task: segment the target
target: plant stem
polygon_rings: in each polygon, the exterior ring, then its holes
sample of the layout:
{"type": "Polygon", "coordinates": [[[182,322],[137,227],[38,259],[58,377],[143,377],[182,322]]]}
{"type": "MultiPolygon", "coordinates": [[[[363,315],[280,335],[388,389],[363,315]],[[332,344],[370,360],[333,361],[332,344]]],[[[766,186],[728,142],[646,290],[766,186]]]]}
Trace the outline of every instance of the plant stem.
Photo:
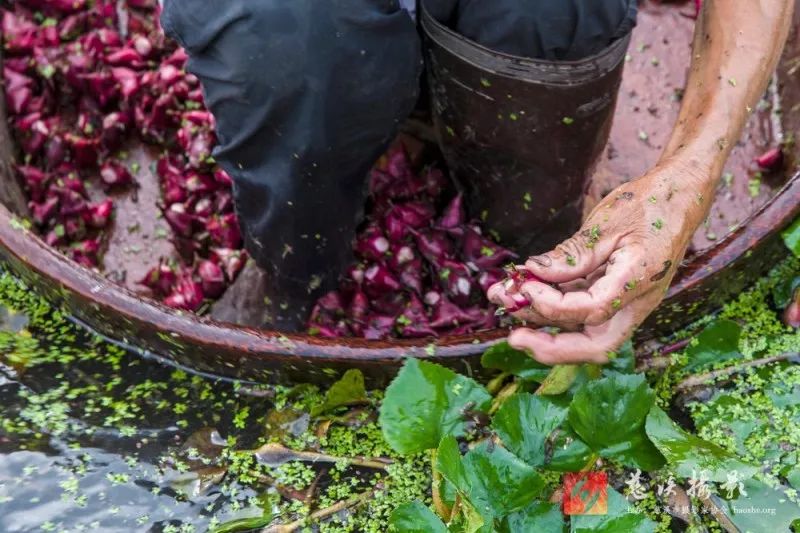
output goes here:
{"type": "Polygon", "coordinates": [[[542,382],[534,394],[541,395],[555,395],[560,394],[568,390],[576,378],[581,365],[555,365],[542,382]]]}
{"type": "Polygon", "coordinates": [[[497,411],[507,399],[517,392],[519,385],[519,381],[513,381],[504,386],[497,394],[494,399],[491,406],[488,414],[492,415],[497,412],[497,411]]]}
{"type": "MultiPolygon", "coordinates": [[[[335,463],[341,461],[347,461],[352,465],[385,470],[393,461],[389,459],[383,458],[345,457],[337,457],[321,453],[305,451],[295,451],[276,443],[269,443],[257,449],[249,451],[257,455],[264,455],[268,457],[271,454],[275,454],[278,460],[284,462],[291,460],[310,462],[320,462],[335,463]]],[[[263,461],[268,464],[272,461],[267,460],[263,461]]]]}
{"type": "Polygon", "coordinates": [[[798,352],[788,352],[781,354],[767,357],[759,359],[746,361],[724,368],[688,377],[676,386],[676,391],[685,391],[695,387],[703,385],[712,380],[733,375],[749,368],[758,367],[799,356],[798,352]]]}
{"type": "Polygon", "coordinates": [[[291,533],[298,530],[308,523],[321,520],[333,515],[344,510],[367,502],[374,494],[375,490],[372,489],[352,497],[346,500],[340,501],[326,508],[313,512],[307,517],[299,519],[287,524],[282,524],[269,526],[261,530],[261,533],[291,533]]]}
{"type": "Polygon", "coordinates": [[[494,378],[487,384],[486,388],[489,393],[494,396],[502,387],[503,383],[511,374],[507,372],[503,372],[494,378]]]}
{"type": "Polygon", "coordinates": [[[458,515],[460,509],[461,499],[460,494],[456,494],[456,497],[450,514],[446,522],[448,526],[453,522],[458,515]]]}
{"type": "Polygon", "coordinates": [[[437,467],[437,449],[434,448],[430,450],[431,454],[432,484],[432,498],[435,511],[445,522],[451,517],[453,510],[442,500],[440,491],[441,483],[441,474],[437,467]]]}
{"type": "Polygon", "coordinates": [[[637,371],[645,371],[664,368],[670,366],[672,359],[670,355],[685,348],[691,340],[691,337],[689,337],[663,347],[661,349],[650,352],[650,357],[640,361],[637,367],[637,371]]]}
{"type": "Polygon", "coordinates": [[[587,472],[591,470],[595,465],[599,459],[599,455],[596,453],[592,453],[589,460],[585,466],[579,471],[583,472],[587,472]]]}

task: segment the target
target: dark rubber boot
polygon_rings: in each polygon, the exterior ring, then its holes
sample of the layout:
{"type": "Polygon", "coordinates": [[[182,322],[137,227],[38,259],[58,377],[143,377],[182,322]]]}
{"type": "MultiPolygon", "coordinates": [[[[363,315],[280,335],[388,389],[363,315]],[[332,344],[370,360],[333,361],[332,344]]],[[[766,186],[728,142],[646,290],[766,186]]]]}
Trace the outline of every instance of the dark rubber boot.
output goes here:
{"type": "Polygon", "coordinates": [[[546,251],[576,231],[581,223],[584,194],[594,166],[608,139],[629,36],[617,40],[600,53],[582,60],[558,62],[528,59],[495,52],[465,38],[437,21],[423,7],[421,18],[434,121],[438,139],[452,175],[464,191],[470,215],[483,220],[490,229],[496,232],[504,244],[525,255],[546,251]]]}

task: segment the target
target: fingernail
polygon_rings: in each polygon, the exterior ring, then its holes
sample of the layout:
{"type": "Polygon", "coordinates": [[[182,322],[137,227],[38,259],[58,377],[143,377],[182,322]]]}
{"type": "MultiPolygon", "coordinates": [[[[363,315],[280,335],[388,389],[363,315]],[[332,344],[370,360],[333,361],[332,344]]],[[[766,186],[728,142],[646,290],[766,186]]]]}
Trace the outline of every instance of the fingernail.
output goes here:
{"type": "Polygon", "coordinates": [[[540,266],[545,267],[550,267],[552,264],[552,259],[548,255],[544,254],[543,255],[535,256],[530,257],[529,259],[540,266]]]}

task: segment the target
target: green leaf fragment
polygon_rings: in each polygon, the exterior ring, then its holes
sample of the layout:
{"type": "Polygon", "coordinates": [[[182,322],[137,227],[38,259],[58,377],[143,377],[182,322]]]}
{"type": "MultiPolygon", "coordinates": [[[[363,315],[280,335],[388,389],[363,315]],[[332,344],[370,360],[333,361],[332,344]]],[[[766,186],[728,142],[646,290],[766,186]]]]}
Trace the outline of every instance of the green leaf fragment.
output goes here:
{"type": "Polygon", "coordinates": [[[551,367],[539,363],[529,355],[523,351],[512,348],[507,341],[503,341],[486,350],[481,359],[481,363],[483,367],[510,373],[525,381],[530,381],[541,382],[547,375],[550,371],[551,367]]]}
{"type": "Polygon", "coordinates": [[[800,257],[800,217],[798,217],[788,228],[781,233],[784,243],[796,257],[800,257]]]}
{"type": "Polygon", "coordinates": [[[568,419],[572,428],[591,449],[601,456],[618,461],[625,465],[649,471],[656,469],[664,464],[664,458],[648,439],[644,427],[647,415],[655,400],[654,392],[650,388],[641,374],[613,374],[596,380],[587,382],[576,393],[570,405],[568,419]]]}
{"type": "Polygon", "coordinates": [[[22,219],[15,217],[17,216],[13,216],[10,220],[10,226],[14,229],[19,231],[26,230],[30,229],[31,225],[30,221],[26,219],[22,219]]]}
{"type": "Polygon", "coordinates": [[[686,478],[698,476],[702,470],[707,474],[709,480],[724,483],[731,472],[735,471],[741,480],[748,479],[757,471],[757,467],[744,462],[736,456],[717,445],[684,431],[659,407],[653,406],[648,414],[646,424],[646,434],[666,459],[669,466],[677,475],[686,478]]]}
{"type": "Polygon", "coordinates": [[[591,459],[596,456],[588,446],[569,427],[567,423],[556,434],[551,445],[553,451],[551,460],[545,466],[546,470],[565,472],[575,472],[585,468],[591,459]]]}
{"type": "Polygon", "coordinates": [[[539,466],[545,463],[546,455],[545,444],[551,433],[566,419],[567,408],[557,405],[544,397],[523,393],[512,396],[504,403],[494,416],[492,422],[492,427],[508,449],[531,466],[539,466]]]}
{"type": "Polygon", "coordinates": [[[742,357],[738,349],[741,332],[741,327],[735,322],[725,319],[715,321],[697,336],[696,343],[691,344],[686,350],[688,361],[684,369],[691,371],[712,363],[717,363],[742,357]]]}
{"type": "Polygon", "coordinates": [[[541,532],[560,532],[564,530],[565,526],[564,517],[558,504],[541,501],[537,501],[532,503],[523,509],[506,517],[499,529],[500,533],[541,532]]]}
{"type": "Polygon", "coordinates": [[[544,487],[544,481],[532,466],[525,463],[505,449],[488,442],[483,442],[461,457],[455,437],[449,436],[443,439],[439,447],[436,465],[443,477],[453,484],[459,493],[484,519],[488,523],[524,508],[539,495],[544,487]]]}
{"type": "Polygon", "coordinates": [[[634,511],[631,505],[625,497],[610,487],[607,489],[608,505],[608,512],[604,515],[576,515],[571,517],[571,533],[617,533],[621,532],[630,533],[651,533],[656,530],[656,523],[643,514],[634,511]]]}
{"type": "Polygon", "coordinates": [[[212,533],[229,533],[246,532],[263,528],[271,523],[273,516],[270,512],[270,514],[261,516],[246,518],[235,519],[224,523],[212,530],[212,533]]]}
{"type": "Polygon", "coordinates": [[[730,187],[734,179],[734,175],[729,172],[727,172],[722,175],[722,179],[725,187],[730,187]]]}
{"type": "Polygon", "coordinates": [[[778,281],[772,291],[773,301],[777,309],[783,309],[790,304],[796,291],[800,285],[800,274],[799,276],[789,277],[778,281]]]}
{"type": "Polygon", "coordinates": [[[342,406],[350,405],[354,403],[367,400],[367,395],[363,375],[359,369],[349,369],[342,377],[342,378],[333,384],[326,393],[322,404],[314,406],[311,411],[311,416],[316,416],[342,406]]]}
{"type": "Polygon", "coordinates": [[[475,381],[434,363],[409,358],[388,388],[380,410],[379,420],[384,437],[393,449],[399,453],[415,453],[436,447],[445,435],[460,436],[464,434],[466,422],[462,412],[466,408],[481,411],[487,411],[492,400],[490,394],[475,381]]]}
{"type": "Polygon", "coordinates": [[[413,501],[402,505],[396,508],[392,514],[389,521],[389,531],[395,533],[447,533],[448,529],[438,516],[426,506],[422,503],[418,501],[413,501]]]}
{"type": "Polygon", "coordinates": [[[750,196],[754,198],[760,194],[761,186],[761,181],[758,177],[749,179],[748,184],[748,188],[750,196]]]}
{"type": "Polygon", "coordinates": [[[39,68],[39,72],[44,78],[48,79],[52,78],[55,73],[55,69],[52,64],[47,64],[39,68]]]}
{"type": "Polygon", "coordinates": [[[756,532],[765,531],[784,532],[793,531],[792,524],[795,520],[800,519],[800,506],[786,495],[787,487],[779,486],[774,488],[756,479],[750,479],[743,482],[743,487],[745,494],[739,493],[737,497],[729,501],[713,496],[715,501],[735,526],[742,532],[756,532]]]}

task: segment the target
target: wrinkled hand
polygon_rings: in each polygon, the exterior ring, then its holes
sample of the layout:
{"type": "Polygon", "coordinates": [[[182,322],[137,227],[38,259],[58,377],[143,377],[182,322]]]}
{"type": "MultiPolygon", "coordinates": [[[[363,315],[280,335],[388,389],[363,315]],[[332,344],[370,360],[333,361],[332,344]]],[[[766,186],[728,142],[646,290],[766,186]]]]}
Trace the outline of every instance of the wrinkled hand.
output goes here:
{"type": "MultiPolygon", "coordinates": [[[[620,186],[601,201],[576,234],[547,253],[529,258],[525,267],[546,282],[530,281],[523,284],[519,291],[531,301],[531,305],[512,314],[517,318],[539,326],[555,326],[567,331],[555,335],[549,331],[520,328],[510,333],[509,342],[513,347],[530,351],[538,361],[547,364],[587,362],[605,363],[608,359],[607,354],[619,347],[657,306],[662,299],[705,208],[702,203],[709,201],[698,194],[686,169],[668,167],[654,170],[637,180],[620,186]]],[[[515,304],[501,282],[488,289],[490,301],[513,309],[515,304]]]]}

